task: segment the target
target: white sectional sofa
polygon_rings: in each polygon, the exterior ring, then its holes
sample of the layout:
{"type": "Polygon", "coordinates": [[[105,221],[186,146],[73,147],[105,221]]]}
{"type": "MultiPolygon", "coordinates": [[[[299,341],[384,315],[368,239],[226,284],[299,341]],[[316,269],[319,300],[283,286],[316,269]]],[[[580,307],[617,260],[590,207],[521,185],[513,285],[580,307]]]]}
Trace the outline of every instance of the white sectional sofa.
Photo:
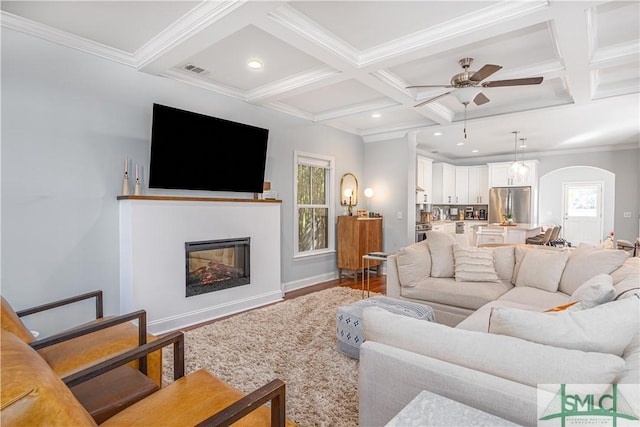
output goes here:
{"type": "MultiPolygon", "coordinates": [[[[419,321],[372,309],[365,310],[363,320],[366,341],[361,348],[360,371],[360,426],[384,425],[422,390],[427,390],[522,425],[537,425],[538,384],[604,383],[640,384],[640,258],[629,258],[625,252],[581,246],[574,250],[521,246],[506,246],[491,248],[460,248],[448,235],[430,231],[426,241],[414,244],[389,257],[387,265],[387,295],[430,305],[436,313],[436,323],[419,321]],[[562,311],[546,313],[551,308],[574,304],[562,311]]],[[[629,398],[634,402],[640,399],[637,394],[629,398]]]]}

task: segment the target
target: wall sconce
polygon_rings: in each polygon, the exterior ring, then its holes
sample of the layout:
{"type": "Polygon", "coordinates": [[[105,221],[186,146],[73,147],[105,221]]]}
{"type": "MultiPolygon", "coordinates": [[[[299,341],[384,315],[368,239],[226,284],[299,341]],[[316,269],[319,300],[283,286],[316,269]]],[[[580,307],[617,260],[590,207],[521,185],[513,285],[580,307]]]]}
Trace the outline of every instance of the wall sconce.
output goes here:
{"type": "Polygon", "coordinates": [[[370,198],[374,196],[374,191],[373,189],[369,187],[364,190],[364,193],[365,197],[370,198]]]}

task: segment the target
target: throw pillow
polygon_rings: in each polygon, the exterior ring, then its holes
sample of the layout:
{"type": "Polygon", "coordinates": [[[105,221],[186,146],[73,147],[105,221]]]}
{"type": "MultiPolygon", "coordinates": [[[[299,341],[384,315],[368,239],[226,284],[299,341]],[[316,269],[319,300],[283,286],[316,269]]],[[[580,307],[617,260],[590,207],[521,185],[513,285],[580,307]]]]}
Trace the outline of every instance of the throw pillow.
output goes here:
{"type": "Polygon", "coordinates": [[[568,259],[568,252],[564,251],[528,250],[523,258],[518,271],[515,286],[527,286],[534,287],[551,292],[556,292],[558,289],[559,282],[568,259]]]}
{"type": "Polygon", "coordinates": [[[450,278],[454,276],[454,266],[453,247],[455,243],[453,236],[447,233],[435,231],[427,231],[426,233],[428,246],[431,253],[431,277],[450,278]]]}
{"type": "Polygon", "coordinates": [[[494,255],[495,269],[498,276],[501,280],[505,280],[510,281],[512,277],[513,272],[515,263],[515,246],[499,246],[490,248],[494,255]]]}
{"type": "Polygon", "coordinates": [[[638,333],[638,324],[640,320],[640,299],[630,298],[604,304],[590,309],[579,311],[564,311],[557,313],[543,313],[504,307],[495,307],[491,310],[489,325],[489,332],[493,334],[507,335],[547,345],[590,352],[608,353],[621,356],[634,335],[638,333]]]}
{"type": "Polygon", "coordinates": [[[369,342],[377,342],[422,355],[535,387],[539,384],[569,384],[573,383],[608,384],[624,369],[624,360],[611,354],[590,353],[543,345],[516,338],[454,328],[444,325],[393,314],[376,307],[363,309],[363,324],[365,339],[369,342]]]}
{"type": "Polygon", "coordinates": [[[398,271],[398,275],[400,280],[401,286],[406,287],[415,287],[419,281],[426,277],[429,277],[431,269],[431,258],[426,240],[400,249],[396,258],[398,271]]]}
{"type": "Polygon", "coordinates": [[[588,309],[613,300],[615,296],[615,291],[611,276],[607,274],[600,274],[583,283],[572,295],[572,300],[580,302],[581,309],[588,309]]]}
{"type": "Polygon", "coordinates": [[[580,303],[578,302],[580,301],[575,301],[570,303],[561,305],[545,310],[544,312],[558,312],[566,310],[571,308],[580,303]]]}
{"type": "Polygon", "coordinates": [[[496,272],[493,251],[483,248],[473,248],[469,247],[465,248],[455,245],[453,249],[454,259],[455,281],[480,282],[495,282],[500,280],[496,272]]]}
{"type": "Polygon", "coordinates": [[[621,266],[629,256],[627,252],[620,250],[601,249],[587,245],[580,245],[571,254],[560,280],[559,290],[570,295],[583,283],[589,279],[599,274],[610,274],[621,266]]]}

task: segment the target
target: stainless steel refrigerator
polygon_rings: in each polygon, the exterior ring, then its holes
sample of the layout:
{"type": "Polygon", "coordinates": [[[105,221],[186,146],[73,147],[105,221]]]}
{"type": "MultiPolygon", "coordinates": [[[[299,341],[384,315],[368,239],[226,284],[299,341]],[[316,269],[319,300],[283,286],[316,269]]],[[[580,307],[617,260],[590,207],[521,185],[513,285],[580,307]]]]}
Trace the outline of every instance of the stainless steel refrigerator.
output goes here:
{"type": "Polygon", "coordinates": [[[498,223],[502,222],[504,214],[511,214],[516,223],[531,223],[531,208],[532,204],[531,195],[531,187],[494,187],[490,189],[489,200],[489,214],[488,219],[489,223],[498,223]]]}

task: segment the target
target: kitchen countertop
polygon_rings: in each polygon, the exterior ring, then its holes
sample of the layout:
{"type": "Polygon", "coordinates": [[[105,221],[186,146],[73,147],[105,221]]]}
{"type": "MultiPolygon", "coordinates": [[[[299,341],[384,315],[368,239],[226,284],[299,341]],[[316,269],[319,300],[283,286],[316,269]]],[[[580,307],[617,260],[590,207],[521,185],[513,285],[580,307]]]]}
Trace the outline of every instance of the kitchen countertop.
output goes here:
{"type": "Polygon", "coordinates": [[[541,226],[536,224],[524,223],[517,223],[514,225],[506,226],[508,225],[502,225],[499,223],[492,223],[487,225],[487,228],[501,228],[517,230],[524,230],[529,231],[542,228],[541,227],[541,226]]]}

